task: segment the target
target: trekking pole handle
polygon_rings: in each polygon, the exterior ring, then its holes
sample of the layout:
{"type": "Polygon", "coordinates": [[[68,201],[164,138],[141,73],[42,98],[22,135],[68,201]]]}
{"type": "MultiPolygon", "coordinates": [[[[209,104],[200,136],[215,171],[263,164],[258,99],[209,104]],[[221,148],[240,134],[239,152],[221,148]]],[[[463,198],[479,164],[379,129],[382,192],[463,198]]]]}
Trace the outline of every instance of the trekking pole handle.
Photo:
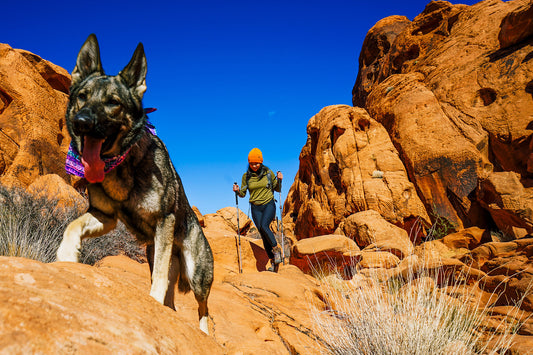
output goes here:
{"type": "MultiPolygon", "coordinates": [[[[236,203],[238,206],[238,195],[237,191],[233,191],[235,192],[236,203]]],[[[234,182],[234,186],[238,186],[237,182],[234,182]]]]}

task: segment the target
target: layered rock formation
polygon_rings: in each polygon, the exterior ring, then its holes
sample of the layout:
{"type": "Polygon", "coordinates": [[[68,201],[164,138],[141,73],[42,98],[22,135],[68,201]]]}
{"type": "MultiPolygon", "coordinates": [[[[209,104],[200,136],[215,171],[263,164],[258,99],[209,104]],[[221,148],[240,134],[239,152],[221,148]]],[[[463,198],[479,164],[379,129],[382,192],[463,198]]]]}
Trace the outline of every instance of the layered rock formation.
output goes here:
{"type": "MultiPolygon", "coordinates": [[[[531,89],[533,62],[531,61],[532,25],[527,15],[532,5],[527,1],[500,2],[496,1],[485,1],[472,6],[454,5],[440,0],[429,4],[423,12],[407,25],[404,19],[389,18],[385,23],[394,22],[399,29],[393,37],[388,26],[378,22],[366,38],[369,47],[387,32],[389,49],[372,57],[368,52],[371,48],[363,48],[365,60],[360,63],[360,70],[354,90],[354,105],[366,107],[370,115],[385,126],[427,208],[436,210],[439,215],[446,216],[459,229],[464,226],[481,225],[488,226],[493,223],[504,232],[516,238],[531,232],[531,217],[520,217],[516,211],[508,214],[515,216],[504,219],[495,216],[502,207],[493,207],[485,200],[492,190],[483,181],[493,180],[505,170],[518,173],[516,182],[525,186],[518,191],[531,186],[529,161],[531,153],[531,121],[533,113],[533,100],[531,89]],[[380,68],[375,75],[363,75],[372,68],[380,68]],[[522,224],[510,222],[512,218],[523,220],[522,224]],[[481,205],[491,216],[482,212],[481,205]]],[[[532,206],[525,203],[520,210],[531,211],[532,206]]]]}
{"type": "Polygon", "coordinates": [[[441,287],[465,283],[462,291],[471,295],[469,301],[486,306],[489,311],[486,329],[497,330],[503,319],[510,324],[520,324],[514,350],[518,353],[527,353],[533,344],[531,327],[533,274],[531,270],[533,221],[533,48],[533,2],[525,0],[505,2],[487,0],[472,6],[453,5],[445,1],[433,1],[412,21],[400,16],[391,16],[380,21],[368,32],[361,51],[358,76],[352,93],[354,106],[328,106],[310,119],[307,128],[308,139],[300,155],[300,167],[284,206],[284,223],[297,240],[291,262],[310,273],[315,272],[305,260],[318,260],[322,254],[342,267],[343,277],[365,284],[376,279],[388,284],[397,280],[421,282],[428,275],[441,287]],[[332,234],[327,237],[337,241],[328,246],[323,245],[323,235],[332,234]],[[349,251],[343,238],[356,241],[349,251]]]}
{"type": "Polygon", "coordinates": [[[400,16],[392,16],[379,21],[366,35],[359,61],[359,71],[353,91],[353,107],[327,107],[308,122],[308,140],[300,155],[300,169],[285,204],[284,219],[298,239],[332,233],[345,233],[342,224],[349,215],[368,209],[378,211],[386,220],[412,233],[412,220],[434,223],[439,217],[446,221],[452,230],[475,226],[501,231],[509,237],[523,237],[532,233],[533,143],[533,79],[531,2],[526,0],[503,2],[488,0],[472,6],[453,5],[445,1],[431,1],[422,13],[412,21],[400,16]]]}
{"type": "Polygon", "coordinates": [[[70,76],[67,71],[27,51],[12,48],[6,44],[0,44],[0,182],[4,184],[23,186],[25,187],[32,183],[38,176],[54,173],[69,181],[70,177],[65,173],[64,164],[69,143],[64,117],[70,82],[70,76]]]}

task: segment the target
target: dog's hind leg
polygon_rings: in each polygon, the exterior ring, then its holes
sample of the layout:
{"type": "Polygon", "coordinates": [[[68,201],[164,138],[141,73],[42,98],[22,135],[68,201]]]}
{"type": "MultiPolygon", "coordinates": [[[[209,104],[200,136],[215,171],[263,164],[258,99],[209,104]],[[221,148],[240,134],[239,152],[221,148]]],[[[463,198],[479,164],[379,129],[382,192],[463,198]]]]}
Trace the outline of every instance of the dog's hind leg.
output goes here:
{"type": "Polygon", "coordinates": [[[81,245],[81,241],[86,238],[96,237],[107,233],[115,228],[117,220],[102,213],[97,210],[91,210],[70,223],[65,230],[62,241],[57,251],[56,256],[56,261],[63,261],[78,262],[79,258],[79,252],[81,245]]]}
{"type": "Polygon", "coordinates": [[[174,233],[175,218],[173,214],[169,214],[163,218],[157,224],[154,242],[154,251],[152,273],[152,279],[150,295],[155,299],[162,304],[165,304],[165,299],[169,286],[170,268],[173,245],[174,233]]]}
{"type": "Polygon", "coordinates": [[[209,314],[208,313],[207,298],[206,298],[195,296],[198,303],[199,326],[202,331],[207,334],[209,334],[208,319],[209,314]]]}
{"type": "MultiPolygon", "coordinates": [[[[183,260],[189,285],[193,291],[198,304],[198,312],[200,324],[200,329],[209,335],[208,324],[208,309],[207,302],[213,280],[213,256],[209,245],[197,220],[194,219],[189,221],[187,235],[182,247],[183,260]]],[[[180,277],[180,285],[183,275],[183,273],[180,277]]],[[[179,290],[182,291],[182,286],[179,290]]]]}

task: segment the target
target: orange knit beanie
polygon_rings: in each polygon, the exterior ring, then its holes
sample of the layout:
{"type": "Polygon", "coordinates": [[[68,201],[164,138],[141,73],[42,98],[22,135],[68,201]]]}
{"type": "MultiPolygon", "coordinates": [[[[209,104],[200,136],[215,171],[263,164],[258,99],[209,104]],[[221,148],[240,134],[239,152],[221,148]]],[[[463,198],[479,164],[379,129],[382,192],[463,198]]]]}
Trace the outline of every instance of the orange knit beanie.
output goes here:
{"type": "Polygon", "coordinates": [[[248,156],[248,162],[251,163],[263,163],[263,161],[262,152],[257,148],[253,148],[250,152],[248,156]]]}

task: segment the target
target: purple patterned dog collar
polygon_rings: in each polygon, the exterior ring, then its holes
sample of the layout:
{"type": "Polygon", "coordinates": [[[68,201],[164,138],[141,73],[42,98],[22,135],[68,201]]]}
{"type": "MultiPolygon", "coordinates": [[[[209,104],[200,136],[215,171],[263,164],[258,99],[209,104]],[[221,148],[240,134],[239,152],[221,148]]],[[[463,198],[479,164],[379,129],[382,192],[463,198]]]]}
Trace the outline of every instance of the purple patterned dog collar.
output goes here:
{"type": "MultiPolygon", "coordinates": [[[[75,148],[71,142],[68,150],[65,165],[65,169],[68,174],[84,178],[85,174],[85,170],[81,160],[81,154],[75,148]]],[[[114,157],[103,159],[103,161],[105,164],[104,173],[107,173],[115,168],[123,162],[129,152],[131,148],[121,155],[114,157]]],[[[145,129],[153,135],[156,135],[156,131],[154,125],[147,120],[146,122],[145,129]]],[[[145,109],[145,113],[151,113],[157,109],[151,108],[145,109]]]]}

